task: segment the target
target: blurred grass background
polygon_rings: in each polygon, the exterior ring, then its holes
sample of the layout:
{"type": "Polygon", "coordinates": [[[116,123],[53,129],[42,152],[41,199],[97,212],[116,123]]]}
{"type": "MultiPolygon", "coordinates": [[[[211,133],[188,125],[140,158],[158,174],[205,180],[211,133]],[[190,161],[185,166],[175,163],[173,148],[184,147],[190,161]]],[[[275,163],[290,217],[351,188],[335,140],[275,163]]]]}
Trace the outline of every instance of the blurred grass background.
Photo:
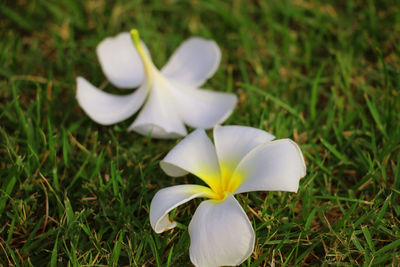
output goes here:
{"type": "Polygon", "coordinates": [[[327,1],[305,0],[235,1],[94,1],[2,0],[0,7],[0,266],[189,266],[187,226],[200,200],[196,200],[177,209],[173,216],[181,223],[173,230],[157,236],[150,227],[148,216],[150,202],[156,190],[175,184],[199,182],[196,177],[170,178],[159,169],[158,162],[175,145],[176,141],[149,140],[145,137],[126,131],[133,118],[111,127],[98,125],[89,119],[79,107],[75,99],[75,76],[82,75],[95,85],[114,90],[106,81],[96,57],[95,48],[102,39],[137,27],[157,66],[161,67],[181,42],[192,35],[216,40],[222,50],[223,55],[219,70],[204,87],[216,90],[233,92],[239,96],[239,104],[227,123],[259,127],[281,138],[290,137],[301,146],[309,168],[297,194],[280,192],[258,192],[238,196],[256,231],[256,246],[251,258],[242,266],[352,266],[400,266],[400,166],[400,97],[399,86],[400,2],[395,0],[375,1],[371,0],[327,1]]]}

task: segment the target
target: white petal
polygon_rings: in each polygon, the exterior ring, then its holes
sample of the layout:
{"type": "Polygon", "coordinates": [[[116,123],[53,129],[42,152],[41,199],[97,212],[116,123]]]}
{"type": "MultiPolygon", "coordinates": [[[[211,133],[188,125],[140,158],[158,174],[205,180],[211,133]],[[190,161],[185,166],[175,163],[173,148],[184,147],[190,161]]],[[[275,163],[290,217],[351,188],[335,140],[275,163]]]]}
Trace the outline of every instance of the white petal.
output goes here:
{"type": "Polygon", "coordinates": [[[160,233],[173,228],[176,226],[176,222],[170,220],[168,214],[172,210],[178,206],[187,202],[192,199],[200,197],[208,197],[209,195],[210,189],[206,187],[197,185],[179,185],[165,188],[158,191],[153,198],[151,203],[150,210],[150,221],[151,225],[155,232],[160,233]]]}
{"type": "Polygon", "coordinates": [[[176,110],[174,99],[169,94],[168,90],[161,84],[159,80],[155,79],[153,81],[153,86],[151,90],[149,98],[144,107],[134,122],[129,128],[129,129],[144,135],[150,135],[154,138],[160,138],[164,139],[171,138],[178,138],[186,135],[187,132],[182,120],[176,110]]]}
{"type": "Polygon", "coordinates": [[[219,162],[222,172],[222,177],[229,177],[246,154],[259,145],[265,143],[272,141],[275,137],[267,132],[259,129],[250,127],[232,125],[234,126],[218,126],[214,128],[214,141],[219,162]]]}
{"type": "Polygon", "coordinates": [[[295,142],[289,139],[281,139],[258,146],[245,156],[236,169],[233,175],[233,179],[241,180],[241,184],[234,193],[240,193],[254,191],[286,191],[297,192],[300,178],[304,177],[306,173],[306,168],[303,156],[300,149],[295,142]]]}
{"type": "Polygon", "coordinates": [[[219,182],[220,176],[220,171],[214,146],[203,129],[197,129],[187,136],[174,147],[160,163],[161,168],[170,176],[181,176],[186,174],[189,172],[199,177],[213,188],[219,182]]]}
{"type": "MultiPolygon", "coordinates": [[[[144,76],[144,68],[141,60],[128,32],[123,32],[114,37],[109,37],[100,42],[97,48],[97,55],[104,73],[109,81],[115,86],[121,88],[131,88],[138,87],[143,82],[144,76]]],[[[149,53],[144,43],[142,41],[142,45],[147,53],[149,53]]]]}
{"type": "Polygon", "coordinates": [[[208,129],[214,127],[216,124],[224,122],[232,112],[237,102],[237,97],[233,94],[199,89],[191,87],[186,87],[176,82],[171,82],[174,87],[171,91],[176,99],[178,111],[184,122],[188,125],[194,128],[201,128],[208,129]]]}
{"type": "Polygon", "coordinates": [[[85,79],[81,77],[76,78],[77,84],[77,89],[76,96],[79,104],[88,115],[92,119],[98,123],[105,125],[109,125],[123,120],[134,114],[141,106],[146,98],[147,92],[147,85],[144,84],[134,92],[128,95],[121,96],[117,95],[113,95],[100,90],[94,86],[85,79]]]}
{"type": "Polygon", "coordinates": [[[182,43],[174,53],[166,65],[161,70],[162,74],[169,78],[194,87],[197,87],[201,85],[214,74],[218,67],[221,57],[221,52],[217,44],[213,41],[207,40],[197,37],[193,37],[182,43]]]}
{"type": "Polygon", "coordinates": [[[254,249],[255,235],[251,223],[242,208],[233,196],[230,193],[225,200],[218,202],[212,200],[204,201],[198,207],[189,225],[189,232],[191,241],[190,248],[190,260],[197,266],[202,267],[235,266],[240,264],[250,256],[254,249]]]}

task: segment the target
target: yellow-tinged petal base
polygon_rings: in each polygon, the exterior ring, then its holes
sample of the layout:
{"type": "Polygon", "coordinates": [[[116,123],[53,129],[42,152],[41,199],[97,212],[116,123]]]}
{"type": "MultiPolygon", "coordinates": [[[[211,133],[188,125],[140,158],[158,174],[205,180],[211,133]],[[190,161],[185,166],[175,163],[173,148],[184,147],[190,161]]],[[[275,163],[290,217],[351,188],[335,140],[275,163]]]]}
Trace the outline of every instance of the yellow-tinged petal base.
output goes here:
{"type": "Polygon", "coordinates": [[[202,172],[199,176],[210,188],[212,193],[210,198],[217,201],[221,201],[225,199],[229,193],[233,194],[243,181],[242,177],[244,176],[239,173],[235,173],[233,176],[233,171],[228,164],[221,164],[220,168],[221,168],[221,177],[213,177],[207,176],[207,172],[202,172]]]}

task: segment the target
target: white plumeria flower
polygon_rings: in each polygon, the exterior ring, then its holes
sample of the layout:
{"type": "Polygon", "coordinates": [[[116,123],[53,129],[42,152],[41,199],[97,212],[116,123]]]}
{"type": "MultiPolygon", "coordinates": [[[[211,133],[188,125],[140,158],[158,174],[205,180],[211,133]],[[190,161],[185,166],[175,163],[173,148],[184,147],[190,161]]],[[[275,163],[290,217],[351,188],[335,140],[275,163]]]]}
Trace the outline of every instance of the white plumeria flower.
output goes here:
{"type": "Polygon", "coordinates": [[[194,128],[211,128],[227,119],[237,102],[237,98],[234,94],[198,89],[202,84],[216,72],[221,58],[221,51],[215,42],[196,37],[189,39],[180,45],[166,65],[159,71],[154,65],[145,44],[141,42],[137,30],[132,30],[131,33],[125,32],[111,38],[107,38],[100,43],[97,48],[97,54],[103,71],[110,82],[118,88],[134,88],[140,86],[133,93],[123,96],[110,94],[100,90],[81,77],[77,77],[77,100],[86,113],[95,121],[104,125],[114,124],[130,117],[145,103],[143,108],[129,129],[144,135],[150,135],[155,138],[178,138],[186,135],[187,131],[184,124],[194,128]]]}
{"type": "Polygon", "coordinates": [[[249,257],[253,251],[255,240],[255,234],[251,224],[244,211],[233,195],[240,193],[255,191],[284,191],[297,192],[300,178],[304,177],[306,173],[306,168],[303,156],[300,149],[295,142],[289,139],[283,139],[272,141],[275,137],[264,131],[255,128],[239,126],[216,126],[213,133],[214,137],[214,146],[203,129],[197,129],[186,137],[172,149],[160,163],[162,169],[169,175],[175,177],[184,175],[190,172],[205,182],[208,186],[186,184],[169,187],[158,191],[151,202],[150,213],[150,219],[151,225],[155,232],[160,233],[176,226],[176,222],[169,219],[168,213],[178,206],[195,198],[210,198],[200,203],[189,225],[190,243],[190,260],[197,266],[206,267],[239,265],[249,257]]]}

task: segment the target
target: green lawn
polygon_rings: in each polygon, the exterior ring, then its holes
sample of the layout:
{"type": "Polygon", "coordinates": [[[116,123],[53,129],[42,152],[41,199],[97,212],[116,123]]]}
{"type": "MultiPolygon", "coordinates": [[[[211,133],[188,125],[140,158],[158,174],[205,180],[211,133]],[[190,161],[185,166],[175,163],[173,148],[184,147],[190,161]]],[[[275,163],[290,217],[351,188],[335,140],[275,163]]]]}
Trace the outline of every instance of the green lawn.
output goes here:
{"type": "Polygon", "coordinates": [[[172,185],[200,181],[192,175],[181,178],[171,178],[162,172],[158,163],[178,141],[154,140],[126,131],[133,118],[111,127],[95,124],[79,107],[75,98],[75,77],[82,75],[94,84],[116,92],[106,81],[96,57],[96,45],[104,38],[136,27],[152,54],[155,64],[160,68],[180,43],[190,36],[200,36],[216,40],[222,51],[222,60],[216,75],[207,82],[206,88],[238,94],[239,103],[226,123],[259,127],[281,138],[292,138],[300,145],[307,163],[307,176],[301,180],[299,193],[257,192],[237,196],[256,230],[256,247],[252,257],[241,266],[297,265],[330,266],[400,266],[400,22],[400,0],[328,1],[301,0],[285,1],[163,1],[91,1],[2,0],[0,6],[0,266],[79,266],[83,265],[190,266],[188,224],[200,200],[196,200],[177,209],[173,216],[181,223],[174,230],[158,235],[151,229],[148,216],[151,199],[157,190],[172,185]]]}

